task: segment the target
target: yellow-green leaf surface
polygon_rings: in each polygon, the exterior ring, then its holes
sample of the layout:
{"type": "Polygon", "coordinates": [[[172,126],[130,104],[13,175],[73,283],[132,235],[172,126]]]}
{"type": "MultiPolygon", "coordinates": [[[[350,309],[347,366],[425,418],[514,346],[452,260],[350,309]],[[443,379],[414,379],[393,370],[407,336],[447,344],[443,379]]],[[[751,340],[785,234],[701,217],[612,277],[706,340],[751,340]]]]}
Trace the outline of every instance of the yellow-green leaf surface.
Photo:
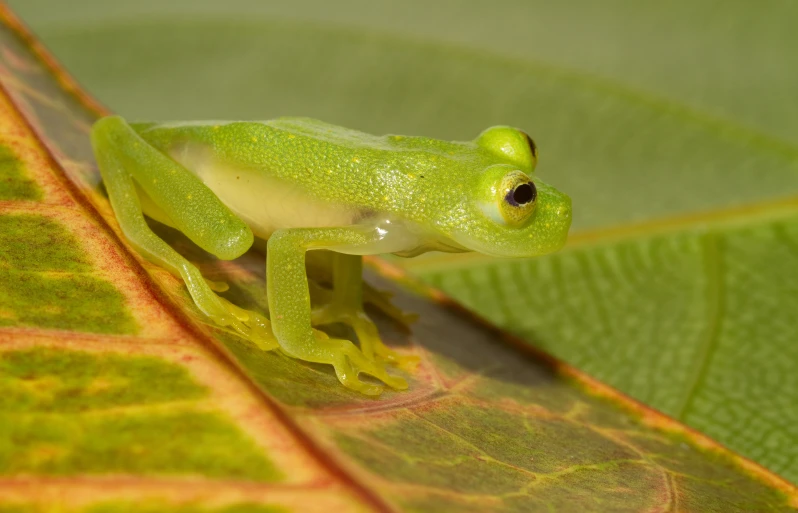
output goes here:
{"type": "Polygon", "coordinates": [[[794,482],[798,481],[798,353],[792,313],[797,290],[795,240],[798,181],[798,69],[796,65],[798,4],[792,0],[639,2],[634,0],[556,2],[507,0],[458,2],[457,6],[420,0],[375,3],[363,0],[270,2],[252,0],[139,2],[23,0],[18,5],[79,78],[116,110],[139,119],[258,118],[304,114],[377,133],[400,132],[466,140],[493,122],[519,125],[534,135],[542,152],[539,174],[573,196],[575,208],[571,250],[547,259],[509,263],[470,257],[435,257],[402,262],[407,268],[508,329],[638,399],[698,429],[794,482]]]}
{"type": "MultiPolygon", "coordinates": [[[[528,512],[547,511],[795,511],[798,491],[789,483],[698,434],[469,316],[451,302],[409,282],[387,264],[377,264],[370,278],[377,286],[395,291],[399,306],[421,314],[410,334],[380,318],[381,331],[392,345],[422,358],[408,391],[370,400],[341,388],[330,369],[263,352],[203,322],[177,279],[138,258],[125,244],[97,181],[86,134],[99,109],[57,70],[35,42],[5,13],[0,45],[0,145],[4,147],[0,209],[0,511],[169,511],[190,512],[343,511],[528,512]]],[[[217,262],[174,232],[162,228],[160,233],[215,278],[231,283],[230,300],[251,307],[264,304],[263,256],[252,252],[236,262],[217,262]]],[[[401,64],[402,44],[374,38],[377,51],[364,48],[356,34],[274,24],[260,51],[282,40],[300,41],[322,51],[396,52],[382,70],[401,64]]],[[[149,32],[149,44],[170,59],[170,45],[157,37],[180,38],[180,28],[149,32]]],[[[453,53],[445,59],[468,77],[476,56],[453,53]]],[[[423,78],[423,85],[453,86],[441,76],[423,78]]],[[[93,45],[107,44],[121,33],[118,26],[93,45]]],[[[294,56],[287,50],[276,53],[287,70],[294,56]]],[[[491,71],[513,73],[514,67],[499,61],[491,71]]],[[[241,26],[227,32],[252,44],[241,26]]],[[[701,240],[710,249],[721,244],[709,235],[701,240]]],[[[124,58],[107,61],[109,67],[124,66],[124,58]]],[[[174,73],[177,59],[161,71],[174,73]]],[[[256,53],[237,57],[247,63],[256,53]]],[[[184,36],[198,27],[188,23],[184,36]]]]}

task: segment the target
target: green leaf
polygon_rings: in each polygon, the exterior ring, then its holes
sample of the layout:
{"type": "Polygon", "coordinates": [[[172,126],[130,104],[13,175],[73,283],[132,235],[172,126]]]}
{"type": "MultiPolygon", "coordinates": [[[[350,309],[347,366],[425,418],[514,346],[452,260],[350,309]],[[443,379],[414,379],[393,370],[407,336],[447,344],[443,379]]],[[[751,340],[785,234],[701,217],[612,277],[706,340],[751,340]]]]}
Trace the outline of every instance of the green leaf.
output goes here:
{"type": "Polygon", "coordinates": [[[266,118],[284,114],[306,114],[375,132],[419,133],[452,138],[469,138],[490,123],[513,123],[534,133],[544,157],[539,172],[574,197],[574,252],[544,260],[511,264],[448,257],[411,260],[406,266],[493,320],[639,399],[704,431],[792,480],[798,480],[798,384],[791,378],[798,353],[791,327],[793,244],[790,237],[798,187],[798,105],[792,98],[798,87],[798,68],[788,65],[798,44],[791,22],[798,13],[794,2],[768,2],[765,8],[746,2],[670,2],[667,6],[627,1],[568,5],[513,3],[463,5],[457,12],[406,2],[385,12],[351,1],[347,8],[315,2],[276,6],[252,2],[176,2],[154,18],[154,3],[137,2],[135,6],[95,2],[86,12],[58,9],[42,1],[25,3],[46,39],[79,77],[121,113],[144,118],[266,118]]]}
{"type": "MultiPolygon", "coordinates": [[[[374,274],[373,283],[396,292],[399,305],[422,314],[410,337],[382,318],[385,338],[424,359],[408,390],[371,401],[341,388],[330,370],[261,351],[203,322],[178,280],[135,257],[122,240],[93,168],[85,132],[98,110],[13,32],[4,31],[0,79],[14,101],[1,112],[0,140],[16,158],[9,180],[33,182],[42,192],[39,202],[19,197],[2,203],[5,227],[35,226],[36,240],[47,236],[67,244],[62,257],[44,244],[20,260],[17,236],[0,237],[0,269],[48,280],[62,277],[99,280],[116,293],[104,330],[91,317],[99,308],[80,309],[72,325],[52,325],[60,316],[27,316],[27,312],[79,304],[83,299],[43,292],[20,308],[19,284],[0,282],[0,351],[6,394],[0,408],[0,502],[35,512],[58,500],[65,511],[126,511],[134,502],[174,511],[330,511],[651,511],[792,511],[798,501],[796,488],[711,441],[570,368],[522,347],[439,298],[420,295],[374,274]],[[35,267],[53,260],[66,263],[55,272],[35,267]],[[16,115],[23,114],[35,132],[29,132],[16,115]]],[[[18,6],[32,18],[43,7],[40,31],[80,79],[123,114],[143,118],[259,118],[304,114],[362,129],[468,139],[490,123],[514,123],[535,133],[545,156],[540,171],[573,195],[577,211],[575,244],[559,257],[507,265],[476,258],[419,260],[419,270],[506,325],[563,354],[587,354],[610,382],[633,371],[652,378],[651,392],[666,391],[682,374],[705,381],[718,355],[744,359],[737,346],[724,347],[725,313],[751,298],[752,283],[789,265],[770,251],[760,223],[780,223],[780,238],[788,237],[792,203],[769,201],[796,185],[795,154],[784,119],[771,125],[747,104],[734,119],[735,95],[690,95],[690,102],[666,97],[690,86],[675,76],[660,82],[666,62],[625,77],[635,67],[585,59],[579,52],[591,38],[590,56],[612,55],[615,48],[642,56],[663,44],[661,24],[677,21],[686,38],[708,24],[697,11],[649,11],[632,3],[568,12],[543,4],[508,4],[494,26],[483,2],[453,11],[405,4],[396,12],[348,11],[322,3],[273,6],[252,2],[171,2],[163,18],[148,14],[155,4],[97,2],[86,16],[66,4],[27,0],[18,6]],[[633,352],[679,346],[695,330],[704,352],[676,358],[626,356],[633,352]],[[627,28],[639,44],[607,45],[610,29],[627,28]],[[759,208],[698,215],[693,212],[731,207],[758,200],[759,208]],[[564,45],[563,22],[588,31],[564,45]],[[544,35],[562,43],[547,49],[535,39],[544,35]],[[775,262],[751,266],[765,254],[775,262]]],[[[247,306],[263,304],[263,261],[256,252],[226,265],[200,253],[183,238],[166,228],[160,233],[215,278],[231,283],[230,300],[247,306]]],[[[791,391],[762,378],[756,388],[770,393],[760,407],[790,417],[790,407],[771,406],[791,391]]],[[[762,428],[722,417],[712,424],[756,440],[762,428]]],[[[721,403],[742,404],[738,383],[721,374],[721,403]]],[[[788,454],[789,444],[758,441],[757,461],[771,464],[766,455],[788,454]]],[[[756,354],[773,367],[790,361],[759,349],[772,341],[758,342],[756,354]]],[[[741,315],[734,319],[751,329],[767,324],[741,315]]],[[[713,19],[730,20],[741,7],[730,6],[713,19]]],[[[767,315],[788,311],[788,303],[775,300],[767,315]]],[[[734,376],[754,377],[752,368],[739,365],[734,376]]],[[[379,263],[378,273],[396,278],[396,270],[379,263]]],[[[687,411],[704,408],[695,394],[687,411]]],[[[767,111],[789,117],[791,106],[767,111]]]]}

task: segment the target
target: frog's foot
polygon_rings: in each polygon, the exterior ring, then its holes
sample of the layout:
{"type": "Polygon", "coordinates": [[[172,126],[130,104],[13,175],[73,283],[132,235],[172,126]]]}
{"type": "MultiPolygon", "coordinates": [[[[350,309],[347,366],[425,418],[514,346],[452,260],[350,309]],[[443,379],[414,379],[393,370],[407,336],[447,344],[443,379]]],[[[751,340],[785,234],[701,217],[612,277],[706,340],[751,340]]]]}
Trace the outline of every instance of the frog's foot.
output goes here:
{"type": "Polygon", "coordinates": [[[215,281],[205,278],[204,280],[210,289],[216,292],[225,292],[229,290],[229,286],[226,282],[215,281]]]}
{"type": "Polygon", "coordinates": [[[413,371],[420,359],[414,355],[402,355],[386,346],[382,341],[375,325],[362,310],[350,309],[333,304],[329,304],[313,310],[312,315],[312,325],[319,325],[341,323],[349,326],[356,332],[363,356],[369,360],[374,361],[375,357],[393,364],[408,371],[413,371]]]}
{"type": "Polygon", "coordinates": [[[409,325],[415,322],[418,318],[418,314],[406,312],[404,312],[396,306],[391,303],[390,299],[392,295],[390,292],[378,290],[365,283],[363,285],[363,300],[376,308],[384,314],[392,319],[399,324],[409,332],[410,330],[409,325]]]}
{"type": "Polygon", "coordinates": [[[260,349],[266,351],[277,349],[279,346],[277,339],[273,333],[269,319],[259,313],[241,308],[237,306],[225,299],[217,296],[220,302],[227,311],[238,321],[238,325],[232,327],[236,330],[239,335],[252,342],[260,349]],[[239,325],[243,326],[245,330],[239,330],[239,325]]]}
{"type": "MultiPolygon", "coordinates": [[[[259,313],[241,308],[230,302],[224,298],[217,297],[227,311],[236,319],[237,323],[228,325],[235,330],[240,336],[252,342],[260,349],[266,351],[277,349],[280,347],[277,339],[272,330],[271,323],[269,319],[259,313]]],[[[320,340],[325,340],[331,337],[321,330],[313,329],[313,333],[316,338],[320,340]]]]}
{"type": "Polygon", "coordinates": [[[365,382],[358,379],[361,373],[368,374],[380,380],[392,388],[399,390],[407,389],[408,385],[404,378],[388,375],[383,362],[367,359],[362,352],[350,341],[341,339],[324,339],[316,336],[314,347],[305,354],[300,353],[292,356],[310,361],[332,364],[339,381],[346,387],[369,396],[378,396],[382,391],[384,386],[365,382]]]}

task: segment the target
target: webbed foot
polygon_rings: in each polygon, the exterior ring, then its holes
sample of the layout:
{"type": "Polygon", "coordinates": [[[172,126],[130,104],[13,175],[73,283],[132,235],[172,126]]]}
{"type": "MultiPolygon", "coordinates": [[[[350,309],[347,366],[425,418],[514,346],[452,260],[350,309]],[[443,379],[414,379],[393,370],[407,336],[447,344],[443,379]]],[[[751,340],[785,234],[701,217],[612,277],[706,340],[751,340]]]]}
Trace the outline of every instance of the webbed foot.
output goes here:
{"type": "Polygon", "coordinates": [[[181,269],[181,275],[196,306],[217,326],[230,328],[243,338],[252,342],[259,348],[266,351],[276,349],[279,345],[272,331],[270,321],[265,317],[257,313],[240,308],[229,301],[217,295],[214,290],[227,290],[226,284],[205,279],[197,268],[187,262],[181,269]]]}
{"type": "Polygon", "coordinates": [[[391,349],[382,342],[377,327],[362,310],[350,309],[331,303],[312,310],[312,322],[313,326],[336,323],[342,323],[351,327],[357,336],[363,356],[369,360],[374,361],[375,357],[393,364],[408,371],[412,371],[417,365],[420,357],[413,355],[403,355],[391,349]]]}
{"type": "Polygon", "coordinates": [[[395,389],[402,390],[409,388],[407,382],[402,378],[388,374],[382,362],[369,359],[350,341],[341,339],[322,339],[316,338],[316,346],[313,352],[318,354],[311,358],[300,358],[332,364],[339,381],[346,387],[369,396],[376,396],[382,393],[384,386],[365,382],[358,377],[362,373],[369,374],[395,389]]]}
{"type": "Polygon", "coordinates": [[[239,330],[237,326],[232,326],[240,336],[252,342],[261,350],[268,351],[279,348],[279,344],[272,330],[270,321],[264,316],[256,312],[243,309],[223,298],[217,297],[230,314],[234,316],[238,322],[238,324],[243,326],[244,330],[239,330]]]}

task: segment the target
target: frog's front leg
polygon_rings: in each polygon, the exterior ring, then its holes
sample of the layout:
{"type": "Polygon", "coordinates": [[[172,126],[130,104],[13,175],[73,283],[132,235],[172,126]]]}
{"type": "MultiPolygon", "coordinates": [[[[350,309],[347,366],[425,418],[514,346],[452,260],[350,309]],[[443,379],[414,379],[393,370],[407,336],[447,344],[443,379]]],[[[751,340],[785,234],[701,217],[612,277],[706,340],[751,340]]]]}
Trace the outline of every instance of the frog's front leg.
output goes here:
{"type": "MultiPolygon", "coordinates": [[[[377,235],[373,229],[357,227],[341,228],[301,228],[280,230],[274,233],[268,241],[267,260],[267,284],[269,308],[273,329],[282,350],[288,355],[302,360],[333,365],[339,381],[347,387],[368,395],[377,395],[382,391],[382,386],[366,383],[359,379],[359,373],[370,374],[396,389],[407,389],[406,380],[387,374],[383,363],[366,357],[351,341],[339,339],[322,339],[315,335],[312,326],[311,306],[305,264],[305,254],[307,250],[360,246],[373,241],[377,235]]],[[[352,269],[344,269],[345,274],[352,269]]]]}
{"type": "Polygon", "coordinates": [[[122,118],[114,116],[101,119],[93,127],[91,137],[99,168],[115,214],[128,241],[145,257],[183,279],[196,306],[216,324],[229,327],[265,350],[276,348],[276,343],[268,320],[253,312],[247,312],[216,295],[198,269],[153,232],[146,223],[134,181],[141,186],[151,207],[159,210],[158,218],[164,218],[204,249],[222,258],[235,258],[251,246],[252,233],[198,178],[142,139],[122,118]]]}
{"type": "Polygon", "coordinates": [[[410,370],[418,363],[418,357],[414,356],[402,355],[390,349],[382,342],[376,326],[363,310],[364,283],[362,279],[362,256],[339,253],[332,253],[333,290],[331,296],[326,303],[312,311],[312,321],[314,326],[335,323],[343,323],[352,327],[358,338],[362,352],[370,359],[374,359],[375,355],[390,362],[410,370]]]}

